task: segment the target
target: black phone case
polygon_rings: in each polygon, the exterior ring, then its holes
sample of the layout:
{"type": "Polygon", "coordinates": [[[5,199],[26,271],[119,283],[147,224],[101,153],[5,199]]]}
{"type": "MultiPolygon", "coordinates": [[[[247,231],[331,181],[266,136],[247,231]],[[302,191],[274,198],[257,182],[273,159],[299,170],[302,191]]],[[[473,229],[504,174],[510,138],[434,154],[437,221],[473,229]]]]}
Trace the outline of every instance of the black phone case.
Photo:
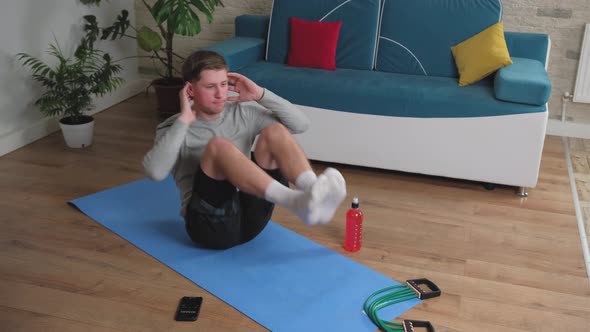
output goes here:
{"type": "Polygon", "coordinates": [[[183,297],[180,301],[176,314],[175,319],[177,321],[196,321],[198,317],[200,309],[202,302],[202,297],[183,297]]]}

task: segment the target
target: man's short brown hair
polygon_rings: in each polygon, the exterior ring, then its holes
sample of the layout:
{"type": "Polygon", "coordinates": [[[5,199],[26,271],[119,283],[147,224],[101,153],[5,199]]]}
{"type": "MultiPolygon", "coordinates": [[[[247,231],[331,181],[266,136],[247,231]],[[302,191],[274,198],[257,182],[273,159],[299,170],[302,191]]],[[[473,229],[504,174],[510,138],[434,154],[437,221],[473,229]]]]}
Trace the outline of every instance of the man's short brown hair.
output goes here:
{"type": "Polygon", "coordinates": [[[223,69],[228,70],[227,65],[224,58],[219,54],[212,51],[202,50],[193,53],[186,59],[182,67],[182,72],[183,78],[185,82],[187,81],[191,82],[200,80],[200,75],[203,70],[219,70],[223,69]]]}

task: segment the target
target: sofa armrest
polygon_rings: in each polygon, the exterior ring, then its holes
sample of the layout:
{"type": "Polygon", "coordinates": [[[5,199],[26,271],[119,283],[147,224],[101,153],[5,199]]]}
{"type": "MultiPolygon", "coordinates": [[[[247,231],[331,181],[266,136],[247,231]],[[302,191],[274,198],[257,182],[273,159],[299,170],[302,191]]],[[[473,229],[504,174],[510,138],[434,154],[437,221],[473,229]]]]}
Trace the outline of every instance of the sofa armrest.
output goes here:
{"type": "Polygon", "coordinates": [[[497,72],[494,81],[494,87],[496,99],[512,102],[536,105],[543,105],[548,101],[551,91],[551,84],[548,76],[543,64],[537,60],[524,58],[512,57],[513,64],[502,68],[497,72]]]}
{"type": "Polygon", "coordinates": [[[243,67],[261,60],[264,58],[265,48],[265,39],[246,37],[234,37],[227,40],[205,47],[204,49],[216,52],[224,57],[230,71],[235,71],[243,67]]]}
{"type": "Polygon", "coordinates": [[[270,19],[269,16],[249,15],[240,15],[235,18],[235,36],[240,37],[247,37],[267,39],[269,24],[270,19]]]}
{"type": "Polygon", "coordinates": [[[550,47],[550,40],[548,34],[534,33],[512,32],[505,32],[505,38],[508,48],[510,56],[513,57],[533,59],[539,61],[545,66],[547,65],[547,59],[550,47]]]}

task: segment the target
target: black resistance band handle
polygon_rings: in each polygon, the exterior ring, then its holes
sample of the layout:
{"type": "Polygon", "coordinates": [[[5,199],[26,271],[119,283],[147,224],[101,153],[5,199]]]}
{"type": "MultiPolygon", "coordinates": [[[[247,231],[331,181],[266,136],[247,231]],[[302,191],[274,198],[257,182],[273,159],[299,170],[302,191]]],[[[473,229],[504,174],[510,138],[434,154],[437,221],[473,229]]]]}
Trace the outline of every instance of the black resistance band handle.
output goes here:
{"type": "Polygon", "coordinates": [[[441,292],[438,286],[431,281],[422,277],[421,279],[411,279],[406,281],[407,285],[411,288],[418,294],[418,298],[423,300],[431,298],[440,296],[441,292]],[[431,291],[427,292],[421,289],[420,285],[425,285],[429,287],[431,291]]]}
{"type": "Polygon", "coordinates": [[[429,332],[435,332],[434,328],[429,321],[408,320],[404,320],[403,322],[403,326],[404,332],[413,332],[415,327],[421,328],[425,328],[429,332]]]}

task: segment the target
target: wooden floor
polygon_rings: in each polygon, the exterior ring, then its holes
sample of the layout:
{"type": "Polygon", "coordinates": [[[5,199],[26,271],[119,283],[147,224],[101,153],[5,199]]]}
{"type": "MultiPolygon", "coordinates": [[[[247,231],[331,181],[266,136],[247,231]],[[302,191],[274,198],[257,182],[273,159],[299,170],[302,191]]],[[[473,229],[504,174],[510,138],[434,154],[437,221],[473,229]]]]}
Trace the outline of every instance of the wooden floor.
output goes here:
{"type": "MultiPolygon", "coordinates": [[[[559,137],[546,137],[539,184],[525,200],[514,196],[513,188],[503,187],[488,192],[477,183],[338,165],[347,180],[349,197],[337,212],[333,222],[323,227],[307,227],[281,208],[276,211],[273,220],[396,280],[426,277],[436,282],[444,292],[441,297],[426,301],[404,314],[403,318],[430,320],[438,331],[514,332],[519,331],[590,331],[590,291],[582,254],[563,149],[559,137]],[[351,255],[343,250],[344,216],[353,193],[358,193],[365,216],[363,250],[351,255]]],[[[78,151],[66,149],[59,132],[0,158],[0,331],[265,331],[259,325],[68,205],[68,200],[143,178],[141,159],[152,143],[156,119],[152,98],[140,95],[97,115],[95,144],[87,150],[78,151]],[[184,295],[204,296],[204,304],[198,322],[178,323],[172,319],[178,301],[184,295]]],[[[313,164],[319,172],[327,164],[313,164]]]]}
{"type": "Polygon", "coordinates": [[[570,152],[570,157],[572,162],[573,174],[575,179],[578,196],[583,219],[584,219],[588,243],[590,245],[590,139],[571,138],[567,138],[567,142],[570,152]]]}

